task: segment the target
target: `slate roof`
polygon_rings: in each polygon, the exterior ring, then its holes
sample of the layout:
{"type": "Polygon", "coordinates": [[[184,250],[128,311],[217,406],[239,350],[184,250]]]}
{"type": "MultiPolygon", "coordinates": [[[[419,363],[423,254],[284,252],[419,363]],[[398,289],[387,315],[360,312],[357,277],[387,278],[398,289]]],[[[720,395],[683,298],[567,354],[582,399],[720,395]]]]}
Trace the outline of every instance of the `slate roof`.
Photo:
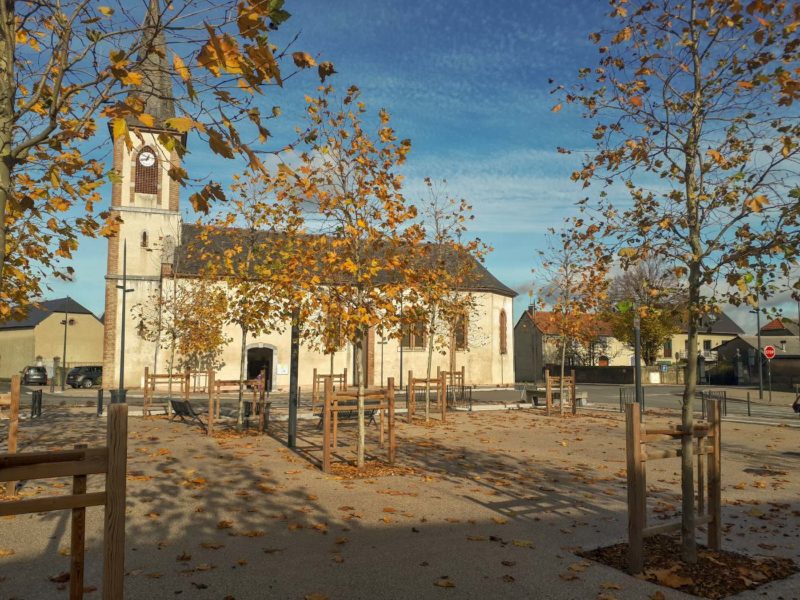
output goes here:
{"type": "MultiPolygon", "coordinates": [[[[535,313],[529,309],[526,313],[540,331],[546,335],[559,335],[559,331],[557,326],[558,318],[558,314],[550,311],[536,311],[535,313]]],[[[597,336],[606,337],[613,337],[613,333],[611,324],[594,315],[583,315],[583,319],[587,322],[587,326],[593,327],[597,336]]]]}
{"type": "MultiPolygon", "coordinates": [[[[738,335],[744,333],[744,330],[740,327],[723,311],[718,314],[713,316],[704,316],[698,328],[698,333],[705,334],[738,335]]],[[[679,333],[688,333],[688,324],[684,321],[677,325],[680,329],[679,333]]]]}
{"type": "Polygon", "coordinates": [[[731,334],[736,335],[743,334],[744,330],[740,327],[724,312],[721,312],[712,319],[708,316],[704,317],[699,327],[699,332],[703,333],[726,334],[731,334]]]}
{"type": "Polygon", "coordinates": [[[29,308],[26,316],[22,319],[14,321],[8,321],[0,323],[0,330],[23,329],[34,328],[53,313],[62,313],[66,311],[70,314],[86,314],[93,315],[93,313],[70,297],[62,298],[39,302],[29,308]]]}
{"type": "MultiPolygon", "coordinates": [[[[176,249],[175,268],[178,275],[193,276],[198,274],[202,266],[200,261],[191,249],[200,247],[199,237],[202,230],[200,226],[183,223],[181,233],[181,245],[176,249]]],[[[472,269],[465,290],[473,292],[488,292],[512,298],[518,296],[516,292],[501,282],[493,275],[475,258],[471,257],[473,262],[472,269]]],[[[215,246],[214,253],[222,253],[233,244],[233,237],[216,236],[214,242],[215,246]]],[[[231,233],[242,230],[230,228],[231,233]]]]}
{"type": "MultiPolygon", "coordinates": [[[[762,336],[761,342],[762,348],[771,345],[776,349],[776,354],[775,359],[800,357],[800,340],[796,337],[788,337],[784,340],[785,344],[776,342],[769,338],[766,339],[762,336]]],[[[755,335],[738,335],[737,337],[727,341],[717,346],[717,350],[721,349],[726,345],[735,343],[737,340],[741,340],[754,349],[758,347],[758,337],[755,335]]]]}

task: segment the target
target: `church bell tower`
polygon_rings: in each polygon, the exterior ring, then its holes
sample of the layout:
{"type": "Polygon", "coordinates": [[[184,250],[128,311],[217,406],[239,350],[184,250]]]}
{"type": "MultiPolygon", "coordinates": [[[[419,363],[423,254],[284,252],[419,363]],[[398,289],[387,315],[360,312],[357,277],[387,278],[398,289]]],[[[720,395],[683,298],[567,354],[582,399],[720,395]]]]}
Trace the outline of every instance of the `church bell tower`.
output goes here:
{"type": "Polygon", "coordinates": [[[181,219],[179,201],[180,184],[169,177],[169,168],[180,167],[180,160],[171,139],[186,143],[182,135],[169,127],[166,121],[175,116],[173,88],[165,38],[161,25],[164,10],[159,0],[151,0],[143,23],[141,48],[138,56],[142,81],[130,95],[144,104],[143,112],[153,117],[153,125],[146,126],[135,117],[129,117],[130,147],[123,138],[113,139],[113,167],[117,177],[112,185],[111,210],[121,221],[118,232],[109,239],[105,291],[104,348],[103,383],[106,390],[118,387],[120,348],[120,331],[122,319],[126,319],[125,387],[140,387],[145,365],[153,368],[156,344],[142,339],[136,334],[136,325],[131,316],[131,309],[138,303],[146,302],[160,292],[162,263],[172,262],[171,254],[180,242],[181,219]],[[116,287],[121,284],[123,268],[123,249],[127,246],[127,287],[134,290],[126,297],[128,315],[121,315],[121,291],[116,287]]]}

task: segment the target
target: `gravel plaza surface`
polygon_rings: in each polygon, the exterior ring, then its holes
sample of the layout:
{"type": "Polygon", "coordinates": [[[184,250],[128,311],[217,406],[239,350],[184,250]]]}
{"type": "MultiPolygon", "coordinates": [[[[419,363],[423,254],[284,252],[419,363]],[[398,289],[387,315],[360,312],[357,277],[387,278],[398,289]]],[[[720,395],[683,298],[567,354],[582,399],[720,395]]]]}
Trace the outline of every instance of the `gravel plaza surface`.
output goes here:
{"type": "MultiPolygon", "coordinates": [[[[447,423],[398,422],[398,455],[394,470],[375,466],[370,476],[326,475],[319,470],[321,434],[312,418],[300,422],[297,454],[285,447],[285,422],[274,420],[269,436],[238,435],[226,430],[209,439],[196,427],[158,417],[129,419],[126,584],[127,598],[255,599],[452,598],[652,598],[658,590],[667,598],[691,597],[575,556],[574,552],[626,540],[624,422],[618,413],[583,411],[576,417],[546,417],[531,409],[450,413],[447,423]]],[[[722,435],[723,548],[744,553],[800,559],[800,428],[725,422],[722,435]]],[[[67,597],[52,578],[69,569],[69,511],[0,518],[0,598],[39,599],[67,597]]],[[[20,451],[104,444],[106,422],[87,409],[50,408],[41,419],[20,421],[20,451]]],[[[655,462],[648,468],[648,519],[653,524],[673,518],[680,505],[678,459],[655,462]]],[[[87,508],[87,598],[100,597],[102,542],[102,508],[87,508]]],[[[800,575],[742,593],[737,598],[799,598],[800,575]]],[[[68,479],[26,482],[19,492],[23,498],[68,492],[68,479]]],[[[345,424],[340,441],[342,456],[351,457],[354,424],[345,424]]],[[[372,426],[367,444],[375,462],[385,457],[372,426]]],[[[673,418],[654,411],[647,422],[666,423],[673,418]]],[[[102,477],[89,476],[89,491],[102,489],[102,477]]],[[[0,439],[5,440],[8,421],[0,421],[0,439]]]]}

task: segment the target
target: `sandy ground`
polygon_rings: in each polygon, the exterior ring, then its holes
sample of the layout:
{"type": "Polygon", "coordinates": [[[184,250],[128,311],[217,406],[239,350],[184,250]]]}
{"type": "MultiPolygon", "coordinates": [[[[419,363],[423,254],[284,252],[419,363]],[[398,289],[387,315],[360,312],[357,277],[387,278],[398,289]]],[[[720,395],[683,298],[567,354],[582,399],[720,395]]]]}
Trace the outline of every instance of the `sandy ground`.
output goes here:
{"type": "MultiPolygon", "coordinates": [[[[451,414],[447,424],[399,424],[397,471],[390,475],[355,480],[322,474],[317,466],[321,436],[312,422],[301,422],[298,454],[284,447],[285,423],[275,423],[272,435],[206,438],[196,427],[155,419],[130,418],[126,575],[126,597],[136,599],[187,598],[195,599],[520,598],[650,598],[659,589],[667,599],[689,597],[578,558],[572,551],[623,541],[626,531],[624,428],[620,415],[609,413],[547,418],[528,410],[451,414]]],[[[791,557],[800,562],[800,429],[728,423],[723,425],[723,493],[724,548],[753,554],[791,557]]],[[[0,518],[0,598],[39,599],[67,597],[50,578],[68,569],[69,512],[0,518]]],[[[38,421],[21,423],[21,451],[104,443],[105,421],[85,412],[50,412],[38,421]]],[[[648,473],[650,522],[673,517],[678,506],[678,459],[653,462],[648,473]]],[[[101,587],[102,508],[88,509],[87,588],[101,587]]],[[[741,595],[737,598],[800,598],[800,574],[741,595]]],[[[67,480],[29,481],[22,489],[22,496],[66,493],[67,480]]],[[[384,457],[372,428],[370,444],[376,458],[384,457]]],[[[352,435],[344,433],[342,455],[348,455],[352,435]]],[[[101,487],[102,477],[91,476],[90,491],[101,487]]],[[[7,422],[0,422],[0,439],[5,439],[7,422]]]]}

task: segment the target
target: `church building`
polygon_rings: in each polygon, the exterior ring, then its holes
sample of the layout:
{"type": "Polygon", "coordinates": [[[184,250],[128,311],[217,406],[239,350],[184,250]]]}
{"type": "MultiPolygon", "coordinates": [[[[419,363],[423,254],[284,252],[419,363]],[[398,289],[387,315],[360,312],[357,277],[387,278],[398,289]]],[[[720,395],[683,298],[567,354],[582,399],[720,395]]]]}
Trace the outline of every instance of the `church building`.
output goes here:
{"type": "MultiPolygon", "coordinates": [[[[109,239],[105,295],[104,346],[104,387],[111,389],[118,386],[122,320],[126,319],[125,370],[125,388],[142,387],[146,366],[151,372],[166,373],[169,353],[137,335],[137,326],[131,308],[139,303],[145,303],[182,279],[196,278],[196,269],[189,263],[173,265],[173,257],[192,244],[197,228],[181,221],[180,185],[168,176],[169,168],[180,166],[180,157],[161,143],[159,138],[182,135],[167,126],[166,121],[175,116],[171,71],[164,35],[159,33],[154,44],[158,51],[149,54],[143,65],[143,80],[136,94],[146,102],[144,112],[154,116],[155,121],[152,127],[131,123],[140,132],[131,136],[132,148],[122,139],[113,140],[113,166],[119,176],[112,186],[111,208],[122,220],[118,233],[109,239]],[[122,314],[123,247],[127,249],[127,314],[122,314]]],[[[456,368],[464,367],[466,384],[508,384],[514,382],[514,350],[511,320],[513,299],[517,294],[498,280],[477,261],[465,291],[474,295],[476,309],[457,334],[454,346],[456,368]]],[[[408,371],[424,378],[427,365],[427,352],[424,337],[407,334],[402,340],[384,339],[370,331],[367,342],[365,361],[368,385],[383,385],[389,377],[406,380],[408,371]]],[[[289,383],[290,329],[287,325],[282,332],[247,338],[247,377],[254,377],[262,368],[268,370],[271,389],[286,389],[289,383]]],[[[330,372],[331,357],[301,346],[299,361],[299,384],[304,388],[311,385],[314,368],[320,373],[330,372]]],[[[217,379],[238,379],[241,348],[239,329],[231,325],[224,332],[232,340],[221,356],[224,365],[217,373],[217,379]]],[[[353,348],[345,347],[333,355],[334,373],[347,369],[350,382],[354,379],[353,348]]],[[[158,20],[158,0],[152,0],[143,28],[146,32],[158,20]]],[[[451,356],[436,352],[433,359],[433,370],[451,368],[451,356]]]]}

